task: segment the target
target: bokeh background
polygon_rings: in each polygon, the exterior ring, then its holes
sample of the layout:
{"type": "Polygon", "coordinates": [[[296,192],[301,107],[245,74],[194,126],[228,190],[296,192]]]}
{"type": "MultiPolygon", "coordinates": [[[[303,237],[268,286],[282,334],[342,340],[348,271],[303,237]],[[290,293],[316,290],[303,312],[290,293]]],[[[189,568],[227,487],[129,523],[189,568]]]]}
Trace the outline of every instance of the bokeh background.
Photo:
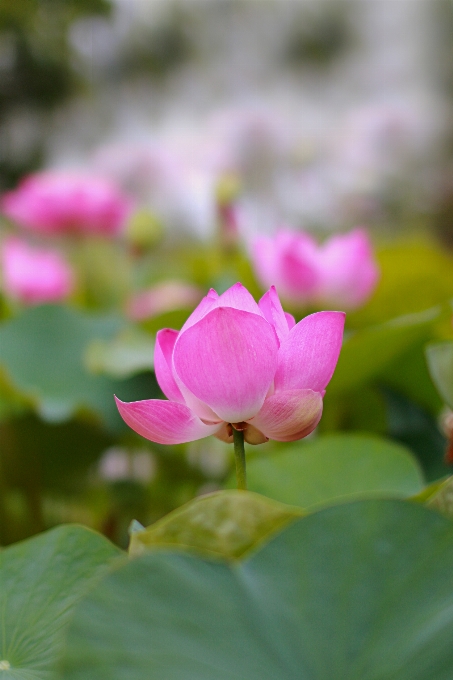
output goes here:
{"type": "MultiPolygon", "coordinates": [[[[0,542],[6,544],[63,521],[76,521],[95,527],[123,546],[133,517],[147,525],[194,496],[228,485],[233,463],[229,446],[213,438],[172,448],[151,444],[128,430],[115,411],[113,392],[126,401],[161,396],[153,371],[153,342],[159,327],[179,328],[210,286],[221,292],[240,279],[258,299],[265,290],[252,266],[254,239],[283,228],[307,231],[319,241],[360,226],[370,234],[380,271],[379,283],[370,298],[347,316],[347,340],[337,374],[325,399],[325,413],[318,433],[362,431],[404,444],[416,458],[428,483],[448,473],[448,414],[429,374],[424,352],[427,342],[452,339],[450,300],[453,295],[453,11],[450,0],[3,0],[0,6],[0,190],[6,197],[29,174],[47,170],[109,180],[131,205],[126,221],[116,234],[46,233],[28,228],[4,208],[0,236],[4,245],[12,238],[25,239],[30,248],[55,248],[72,267],[73,284],[65,302],[47,306],[8,290],[3,257],[0,338],[0,542]]],[[[250,458],[277,455],[282,445],[270,443],[249,450],[250,458]]],[[[293,302],[288,306],[298,319],[320,306],[293,302]]]]}

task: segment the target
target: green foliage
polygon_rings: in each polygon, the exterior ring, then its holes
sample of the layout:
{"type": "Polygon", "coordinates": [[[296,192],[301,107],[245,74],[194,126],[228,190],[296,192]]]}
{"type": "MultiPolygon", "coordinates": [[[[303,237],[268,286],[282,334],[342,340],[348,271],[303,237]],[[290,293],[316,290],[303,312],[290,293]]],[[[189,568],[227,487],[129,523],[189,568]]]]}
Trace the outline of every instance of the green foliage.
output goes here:
{"type": "Polygon", "coordinates": [[[361,309],[348,315],[348,322],[351,327],[361,328],[403,315],[416,313],[450,300],[453,296],[453,278],[451,274],[453,266],[453,257],[442,249],[432,240],[415,240],[411,239],[389,245],[378,252],[378,260],[381,271],[381,277],[377,288],[370,301],[361,309]]]}
{"type": "Polygon", "coordinates": [[[61,654],[65,629],[76,603],[86,592],[107,570],[122,553],[100,535],[79,526],[63,526],[3,550],[0,554],[0,619],[3,623],[0,627],[0,658],[8,672],[2,672],[2,680],[58,680],[57,663],[61,654]]]}
{"type": "Polygon", "coordinates": [[[328,387],[329,395],[350,391],[367,382],[377,378],[381,372],[413,345],[431,337],[433,325],[440,317],[440,308],[434,308],[422,312],[396,318],[382,324],[357,331],[346,337],[334,375],[328,387]]]}
{"type": "Polygon", "coordinates": [[[111,317],[96,319],[62,306],[40,306],[29,310],[0,328],[0,341],[2,348],[2,363],[13,384],[39,406],[42,412],[64,418],[72,414],[78,405],[91,405],[104,399],[106,395],[99,380],[85,371],[82,361],[83,349],[92,338],[101,337],[110,337],[124,325],[120,319],[111,317]]]}
{"type": "Polygon", "coordinates": [[[423,493],[416,497],[417,501],[424,502],[426,506],[436,510],[450,519],[453,519],[453,477],[451,476],[441,481],[434,483],[426,488],[423,493]]]}
{"type": "Polygon", "coordinates": [[[28,477],[33,484],[40,484],[44,488],[64,493],[73,492],[82,489],[87,469],[115,439],[93,422],[78,420],[74,420],[62,423],[46,423],[30,413],[19,418],[9,420],[0,425],[0,430],[2,437],[2,472],[10,487],[20,485],[28,477]]]}
{"type": "Polygon", "coordinates": [[[436,418],[442,406],[442,401],[431,378],[424,352],[426,339],[422,338],[420,342],[411,345],[407,351],[397,357],[384,369],[379,377],[380,384],[397,392],[425,410],[436,418]]]}
{"type": "Polygon", "coordinates": [[[437,419],[409,399],[391,390],[384,390],[384,394],[387,406],[388,435],[410,448],[417,457],[420,464],[428,481],[433,481],[448,474],[449,468],[444,461],[447,442],[440,430],[437,419]]]}
{"type": "Polygon", "coordinates": [[[302,514],[298,508],[292,508],[247,491],[230,490],[218,492],[198,498],[179,508],[145,530],[132,532],[129,552],[133,556],[138,556],[150,549],[169,546],[188,548],[233,559],[241,557],[252,548],[302,514]]]}
{"type": "Polygon", "coordinates": [[[449,476],[441,480],[438,480],[425,487],[421,492],[410,499],[418,503],[422,503],[431,508],[436,510],[450,519],[453,519],[453,476],[449,476]]]}
{"type": "Polygon", "coordinates": [[[439,392],[446,404],[453,409],[453,342],[449,341],[429,344],[426,349],[426,356],[431,376],[439,392]]]}
{"type": "Polygon", "coordinates": [[[88,522],[92,511],[87,505],[87,483],[93,475],[94,465],[104,451],[115,443],[116,438],[98,424],[87,419],[75,419],[62,423],[47,423],[30,412],[0,422],[1,453],[0,458],[0,545],[6,545],[25,538],[61,521],[77,521],[88,522]],[[72,507],[78,508],[74,514],[72,507]]]}
{"type": "Polygon", "coordinates": [[[248,484],[250,489],[284,503],[308,509],[339,502],[368,497],[389,497],[404,498],[420,492],[423,485],[423,477],[416,461],[405,447],[380,437],[358,434],[322,435],[314,440],[287,445],[280,453],[252,458],[248,464],[248,484]]]}
{"type": "Polygon", "coordinates": [[[294,522],[242,564],[211,561],[175,551],[153,551],[110,573],[79,605],[69,627],[63,669],[64,680],[148,680],[153,677],[162,680],[223,680],[227,678],[245,678],[249,680],[360,680],[380,678],[399,680],[450,680],[453,661],[451,630],[453,622],[453,527],[449,521],[415,503],[369,500],[329,508],[294,522]]]}

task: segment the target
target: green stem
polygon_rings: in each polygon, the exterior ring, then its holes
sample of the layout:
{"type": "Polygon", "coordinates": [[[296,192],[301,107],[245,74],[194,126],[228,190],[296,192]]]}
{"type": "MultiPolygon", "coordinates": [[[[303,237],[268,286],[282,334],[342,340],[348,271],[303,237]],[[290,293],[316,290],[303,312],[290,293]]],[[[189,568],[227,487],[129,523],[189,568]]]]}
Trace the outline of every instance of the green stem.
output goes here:
{"type": "Polygon", "coordinates": [[[246,473],[246,467],[244,443],[244,431],[239,431],[232,427],[234,448],[236,466],[237,486],[239,490],[247,490],[246,473]]]}

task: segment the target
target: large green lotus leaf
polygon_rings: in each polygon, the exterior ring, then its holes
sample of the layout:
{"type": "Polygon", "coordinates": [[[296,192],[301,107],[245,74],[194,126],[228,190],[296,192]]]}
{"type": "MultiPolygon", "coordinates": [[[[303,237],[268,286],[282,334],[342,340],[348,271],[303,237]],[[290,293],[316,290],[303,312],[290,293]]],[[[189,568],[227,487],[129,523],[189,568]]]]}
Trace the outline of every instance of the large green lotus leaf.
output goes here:
{"type": "Polygon", "coordinates": [[[110,338],[122,327],[122,321],[115,317],[95,318],[63,306],[51,305],[29,309],[20,316],[4,324],[0,329],[1,362],[14,385],[49,412],[54,410],[56,415],[70,413],[79,405],[90,406],[97,403],[101,394],[106,390],[104,378],[91,375],[84,369],[82,357],[86,345],[94,338],[110,338]]]}
{"type": "MultiPolygon", "coordinates": [[[[131,391],[129,382],[135,386],[135,398],[144,398],[143,390],[137,391],[136,378],[126,381],[114,381],[105,376],[90,373],[85,364],[84,355],[88,344],[95,340],[109,340],[125,327],[124,321],[114,316],[93,316],[63,306],[51,305],[29,309],[20,316],[0,326],[0,363],[13,386],[30,400],[45,419],[56,422],[69,419],[76,410],[85,408],[96,411],[111,426],[117,426],[121,419],[117,414],[113,399],[114,391],[121,398],[127,400],[131,391]]],[[[152,379],[146,396],[156,396],[152,379]]]]}
{"type": "Polygon", "coordinates": [[[85,528],[73,525],[65,525],[0,551],[0,657],[4,670],[0,675],[3,680],[52,680],[57,678],[56,665],[61,654],[65,628],[76,603],[122,553],[103,537],[85,528]]]}
{"type": "Polygon", "coordinates": [[[329,508],[296,521],[242,563],[223,563],[173,551],[153,551],[110,573],[78,606],[69,628],[62,675],[67,680],[256,680],[450,680],[453,663],[453,527],[449,521],[419,505],[400,501],[369,500],[329,508]]]}
{"type": "Polygon", "coordinates": [[[353,499],[374,496],[404,498],[420,492],[423,487],[423,478],[418,464],[407,449],[399,444],[373,435],[351,434],[322,435],[316,439],[289,446],[281,453],[253,458],[248,463],[248,489],[283,502],[308,509],[319,506],[353,499]]]}
{"type": "Polygon", "coordinates": [[[432,378],[441,396],[450,407],[453,408],[453,342],[448,341],[430,344],[426,349],[426,354],[429,370],[432,378]]]}
{"type": "Polygon", "coordinates": [[[374,378],[393,361],[415,344],[423,339],[428,340],[433,323],[440,318],[440,308],[433,308],[426,311],[397,318],[379,325],[354,332],[345,339],[334,375],[327,389],[330,395],[338,394],[355,389],[362,384],[374,378]]]}
{"type": "Polygon", "coordinates": [[[247,491],[229,490],[213,493],[193,500],[144,530],[132,533],[130,545],[130,555],[137,556],[157,546],[174,546],[194,549],[233,559],[241,556],[264,539],[302,514],[300,509],[287,506],[247,491]]]}

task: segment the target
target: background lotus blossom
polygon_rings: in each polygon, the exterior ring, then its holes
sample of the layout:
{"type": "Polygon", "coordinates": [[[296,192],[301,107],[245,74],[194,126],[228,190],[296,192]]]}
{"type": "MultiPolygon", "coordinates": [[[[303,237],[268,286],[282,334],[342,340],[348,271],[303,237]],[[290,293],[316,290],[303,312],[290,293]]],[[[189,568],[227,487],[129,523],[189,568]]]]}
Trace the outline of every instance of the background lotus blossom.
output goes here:
{"type": "Polygon", "coordinates": [[[158,382],[168,401],[154,399],[128,403],[117,400],[119,411],[126,423],[142,436],[159,443],[173,444],[191,441],[213,434],[225,441],[232,441],[231,425],[244,431],[245,440],[254,445],[268,440],[291,441],[300,439],[310,433],[320,420],[325,389],[333,374],[341,347],[345,315],[341,312],[321,312],[308,316],[296,325],[292,316],[284,313],[275,288],[271,288],[257,304],[250,294],[239,282],[220,296],[211,289],[180,330],[164,329],[157,334],[155,350],[155,371],[158,382]]]}
{"type": "Polygon", "coordinates": [[[16,238],[9,238],[2,245],[0,256],[2,271],[3,288],[7,295],[27,305],[33,305],[64,300],[71,293],[74,286],[74,279],[72,271],[69,265],[57,251],[32,247],[25,242],[16,238]]]}
{"type": "Polygon", "coordinates": [[[135,293],[128,302],[126,311],[129,318],[133,320],[138,321],[153,317],[173,310],[188,308],[199,302],[203,294],[199,287],[177,280],[169,280],[161,283],[148,289],[135,293]]]}
{"type": "Polygon", "coordinates": [[[6,193],[2,198],[1,207],[3,213],[18,224],[31,231],[47,234],[74,233],[110,236],[114,236],[121,232],[131,211],[132,203],[112,181],[93,175],[52,171],[39,173],[26,177],[15,190],[6,193]]]}
{"type": "Polygon", "coordinates": [[[252,261],[257,275],[263,286],[275,285],[284,299],[299,307],[310,306],[334,306],[346,309],[353,309],[364,303],[374,290],[379,274],[369,238],[363,229],[357,228],[346,234],[333,236],[320,245],[307,233],[280,229],[274,237],[259,236],[253,241],[251,252],[252,261]]]}

